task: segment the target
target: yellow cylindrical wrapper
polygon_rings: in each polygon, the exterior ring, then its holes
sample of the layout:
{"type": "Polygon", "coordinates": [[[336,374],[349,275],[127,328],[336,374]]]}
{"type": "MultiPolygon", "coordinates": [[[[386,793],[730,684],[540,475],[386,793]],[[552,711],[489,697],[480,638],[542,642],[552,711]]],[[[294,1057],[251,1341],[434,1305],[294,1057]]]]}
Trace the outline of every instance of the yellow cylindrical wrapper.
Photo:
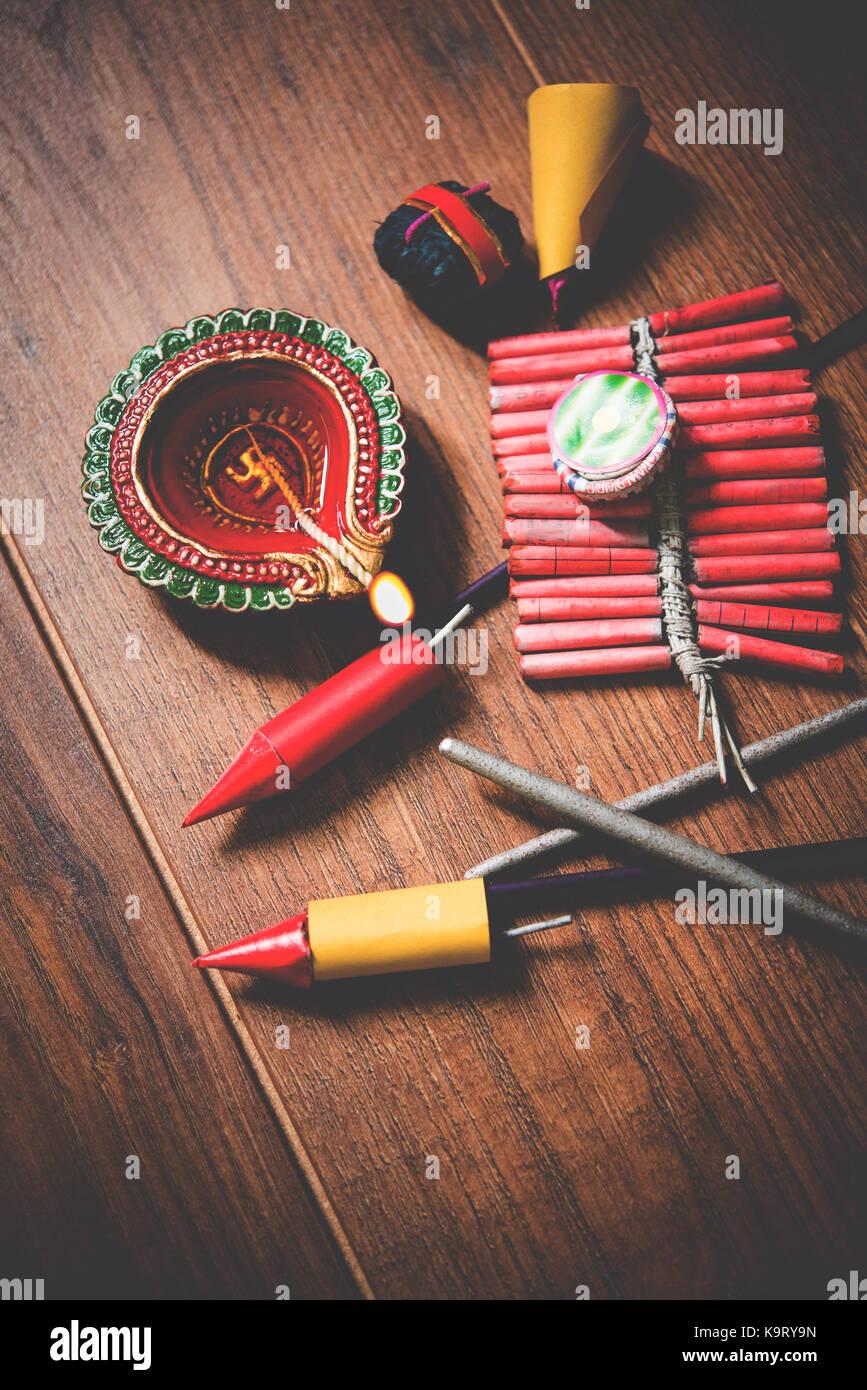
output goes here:
{"type": "Polygon", "coordinates": [[[315,981],[487,962],[490,958],[490,934],[485,886],[481,878],[456,882],[310,902],[308,910],[308,930],[315,981]]]}

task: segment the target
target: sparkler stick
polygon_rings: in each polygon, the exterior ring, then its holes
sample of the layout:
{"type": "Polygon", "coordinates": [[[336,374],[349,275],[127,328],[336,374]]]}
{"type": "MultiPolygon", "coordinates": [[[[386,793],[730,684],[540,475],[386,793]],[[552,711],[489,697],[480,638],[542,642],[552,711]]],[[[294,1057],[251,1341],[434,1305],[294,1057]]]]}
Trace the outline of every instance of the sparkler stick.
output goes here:
{"type": "Polygon", "coordinates": [[[824,930],[867,944],[867,923],[741,863],[666,828],[654,824],[621,807],[615,807],[589,795],[458,740],[447,738],[440,745],[440,751],[450,760],[540,806],[553,811],[586,830],[592,830],[632,852],[669,863],[685,872],[741,892],[781,894],[785,911],[824,930]]]}

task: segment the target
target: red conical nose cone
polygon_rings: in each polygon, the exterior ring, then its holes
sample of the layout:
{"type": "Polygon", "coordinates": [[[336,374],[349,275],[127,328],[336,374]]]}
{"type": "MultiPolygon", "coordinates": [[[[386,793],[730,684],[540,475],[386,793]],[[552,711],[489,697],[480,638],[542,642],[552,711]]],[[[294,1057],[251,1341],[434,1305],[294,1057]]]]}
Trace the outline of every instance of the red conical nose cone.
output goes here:
{"type": "Polygon", "coordinates": [[[277,785],[277,772],[284,765],[271,744],[259,730],[248,741],[214,786],[182,822],[183,826],[188,826],[231,810],[236,809],[277,794],[282,788],[277,785]]]}
{"type": "Polygon", "coordinates": [[[193,965],[199,968],[211,968],[251,974],[277,980],[302,988],[309,988],[313,980],[312,959],[306,930],[307,914],[303,913],[222,947],[194,960],[193,965]]]}

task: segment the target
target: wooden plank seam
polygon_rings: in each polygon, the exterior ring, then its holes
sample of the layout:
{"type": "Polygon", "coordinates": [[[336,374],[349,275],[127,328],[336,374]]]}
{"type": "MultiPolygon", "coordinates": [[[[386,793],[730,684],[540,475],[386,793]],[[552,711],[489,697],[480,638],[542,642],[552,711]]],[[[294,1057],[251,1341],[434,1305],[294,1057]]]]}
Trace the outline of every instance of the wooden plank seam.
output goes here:
{"type": "MultiPolygon", "coordinates": [[[[211,949],[137,797],[57,627],[14,540],[5,527],[0,527],[0,547],[44,642],[165,893],[196,954],[202,955],[211,949]]],[[[375,1300],[375,1295],[297,1129],[281,1097],[267,1065],[239,1011],[223,977],[217,972],[209,972],[208,982],[257,1081],[336,1247],[364,1299],[375,1300]]]]}

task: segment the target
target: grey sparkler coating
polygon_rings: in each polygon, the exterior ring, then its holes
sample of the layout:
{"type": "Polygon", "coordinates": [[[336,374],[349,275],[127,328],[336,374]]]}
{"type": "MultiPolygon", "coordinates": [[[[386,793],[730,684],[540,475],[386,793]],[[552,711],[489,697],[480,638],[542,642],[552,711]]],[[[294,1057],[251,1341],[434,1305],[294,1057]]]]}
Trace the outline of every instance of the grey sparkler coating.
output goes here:
{"type": "MultiPolygon", "coordinates": [[[[867,698],[862,698],[827,714],[780,732],[750,745],[741,751],[746,764],[755,767],[787,751],[801,749],[807,753],[813,743],[834,731],[865,720],[867,716],[867,698]]],[[[544,857],[562,858],[576,851],[585,839],[583,831],[565,827],[552,830],[488,859],[466,871],[464,878],[491,877],[544,857]]],[[[644,789],[616,803],[617,809],[643,813],[656,808],[667,808],[680,799],[701,788],[720,788],[717,762],[713,761],[693,768],[666,781],[644,789]]]]}
{"type": "Polygon", "coordinates": [[[760,872],[681,835],[561,783],[458,740],[447,738],[439,746],[439,751],[455,763],[587,829],[591,829],[640,853],[675,864],[693,877],[747,892],[781,892],[784,909],[818,926],[867,943],[867,923],[760,872]]]}

